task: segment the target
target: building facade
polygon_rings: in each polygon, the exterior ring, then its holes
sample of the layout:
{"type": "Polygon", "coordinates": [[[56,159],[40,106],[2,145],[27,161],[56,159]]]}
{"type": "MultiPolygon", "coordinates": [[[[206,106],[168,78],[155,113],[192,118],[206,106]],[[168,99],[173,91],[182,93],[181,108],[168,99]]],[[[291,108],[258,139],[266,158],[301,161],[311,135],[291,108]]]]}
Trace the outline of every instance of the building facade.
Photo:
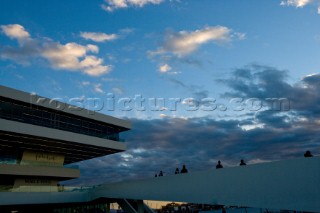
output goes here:
{"type": "Polygon", "coordinates": [[[120,152],[125,151],[126,147],[120,138],[120,133],[131,129],[131,124],[127,121],[119,119],[93,111],[88,110],[54,100],[27,93],[3,86],[0,87],[0,191],[58,191],[62,189],[59,185],[59,181],[67,180],[76,178],[80,176],[80,171],[78,167],[68,165],[73,163],[120,152]]]}

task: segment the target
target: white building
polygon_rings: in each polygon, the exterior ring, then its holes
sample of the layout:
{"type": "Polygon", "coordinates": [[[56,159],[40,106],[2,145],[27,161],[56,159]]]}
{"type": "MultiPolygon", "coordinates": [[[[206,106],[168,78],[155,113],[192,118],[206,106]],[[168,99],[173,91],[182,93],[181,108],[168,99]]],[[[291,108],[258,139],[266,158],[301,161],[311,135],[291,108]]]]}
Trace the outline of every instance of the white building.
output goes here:
{"type": "Polygon", "coordinates": [[[130,129],[132,125],[127,121],[123,120],[60,102],[6,87],[0,85],[0,191],[56,191],[61,190],[58,182],[79,177],[80,173],[79,168],[65,167],[69,164],[98,157],[125,151],[125,144],[121,142],[119,134],[130,129]]]}

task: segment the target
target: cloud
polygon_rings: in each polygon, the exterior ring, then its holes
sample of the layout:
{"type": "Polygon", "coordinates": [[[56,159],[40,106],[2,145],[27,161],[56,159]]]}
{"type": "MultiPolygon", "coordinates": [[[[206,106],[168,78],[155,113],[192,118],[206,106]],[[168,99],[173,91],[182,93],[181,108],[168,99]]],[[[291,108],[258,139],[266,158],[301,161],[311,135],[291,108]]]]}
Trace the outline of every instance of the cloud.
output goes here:
{"type": "Polygon", "coordinates": [[[122,9],[130,7],[143,7],[148,4],[159,4],[165,1],[163,0],[105,0],[104,4],[101,5],[102,9],[107,10],[105,11],[111,12],[117,9],[122,9]]]}
{"type": "Polygon", "coordinates": [[[171,70],[173,68],[171,67],[167,64],[164,64],[159,67],[159,71],[162,73],[165,73],[171,70]]]}
{"type": "MultiPolygon", "coordinates": [[[[290,101],[290,112],[295,114],[295,116],[307,116],[307,118],[313,120],[320,116],[320,107],[318,103],[320,103],[320,95],[318,91],[320,88],[320,73],[303,76],[302,79],[294,84],[289,84],[287,81],[288,75],[288,71],[278,69],[273,67],[257,65],[251,65],[246,67],[234,70],[232,78],[220,80],[218,81],[228,86],[232,91],[223,94],[224,97],[241,97],[246,99],[251,98],[257,98],[263,100],[270,98],[283,98],[290,101]]],[[[265,103],[274,104],[271,102],[267,102],[265,103]]],[[[275,106],[269,105],[270,108],[275,106]]]]}
{"type": "Polygon", "coordinates": [[[155,58],[159,60],[161,64],[165,65],[166,64],[171,67],[171,65],[177,63],[175,62],[201,67],[202,63],[200,59],[194,59],[194,53],[203,46],[211,43],[220,44],[224,44],[229,43],[235,40],[243,40],[247,37],[244,33],[234,32],[230,28],[223,26],[210,26],[192,31],[181,31],[177,32],[171,31],[167,31],[165,35],[163,40],[160,45],[157,49],[152,51],[148,51],[148,55],[151,59],[155,58]]]}
{"type": "Polygon", "coordinates": [[[179,80],[172,78],[169,79],[169,83],[170,82],[182,88],[191,94],[191,99],[187,100],[183,104],[191,105],[195,105],[194,104],[199,106],[209,104],[205,101],[202,100],[209,97],[209,91],[205,90],[200,86],[192,85],[185,84],[185,83],[179,80]]]}
{"type": "Polygon", "coordinates": [[[280,4],[284,6],[291,6],[300,7],[304,7],[304,6],[313,2],[313,0],[287,0],[285,1],[281,1],[281,3],[280,4]]]}
{"type": "Polygon", "coordinates": [[[310,74],[302,77],[302,81],[307,84],[304,85],[306,86],[316,87],[320,88],[320,83],[319,85],[320,79],[320,73],[312,73],[314,74],[310,74]]]}
{"type": "Polygon", "coordinates": [[[114,87],[113,89],[112,87],[112,91],[117,94],[123,94],[124,93],[123,89],[118,87],[114,87]]]}
{"type": "Polygon", "coordinates": [[[121,29],[120,28],[119,33],[123,35],[127,35],[132,33],[136,30],[133,28],[127,28],[129,27],[121,29]]]}
{"type": "Polygon", "coordinates": [[[155,51],[149,53],[152,55],[156,55],[160,54],[171,53],[179,57],[182,57],[190,54],[194,52],[201,46],[207,43],[212,42],[217,42],[215,43],[223,42],[227,42],[231,41],[231,29],[223,26],[217,26],[213,27],[207,27],[203,29],[192,31],[169,32],[166,36],[162,45],[162,46],[155,51]]]}
{"type": "Polygon", "coordinates": [[[246,34],[244,33],[236,32],[233,34],[233,38],[240,40],[245,40],[246,38],[246,34]]]}
{"type": "Polygon", "coordinates": [[[1,28],[4,34],[10,38],[18,40],[18,47],[7,46],[0,48],[0,57],[3,59],[8,59],[23,64],[29,64],[31,59],[38,58],[44,59],[49,62],[52,68],[61,70],[78,71],[93,76],[98,76],[106,74],[112,70],[112,66],[103,64],[103,59],[91,54],[97,54],[99,50],[98,46],[89,44],[87,45],[81,45],[74,42],[63,44],[45,38],[39,39],[33,39],[28,32],[24,28],[24,27],[18,24],[11,25],[2,25],[1,28]]]}
{"type": "Polygon", "coordinates": [[[280,5],[285,6],[293,6],[297,8],[302,8],[306,6],[307,5],[317,5],[317,13],[320,14],[320,1],[318,0],[285,0],[281,1],[280,5]]]}
{"type": "Polygon", "coordinates": [[[89,86],[91,83],[87,81],[84,81],[79,83],[81,84],[79,85],[84,86],[89,86]]]}
{"type": "Polygon", "coordinates": [[[21,64],[26,65],[30,64],[30,60],[28,59],[35,57],[40,52],[38,41],[35,40],[31,38],[30,34],[26,31],[24,27],[18,24],[11,24],[9,25],[1,25],[0,27],[2,31],[2,33],[11,39],[19,41],[18,42],[19,48],[17,48],[10,46],[0,46],[0,58],[5,59],[14,60],[21,64]]]}
{"type": "Polygon", "coordinates": [[[30,34],[26,31],[24,27],[18,24],[11,24],[9,25],[1,25],[1,28],[4,34],[10,38],[13,39],[23,40],[28,39],[30,38],[30,34]]]}
{"type": "Polygon", "coordinates": [[[102,84],[95,84],[94,87],[94,91],[98,93],[105,93],[103,89],[102,88],[102,84]]]}
{"type": "Polygon", "coordinates": [[[87,40],[91,40],[96,42],[100,42],[111,41],[116,39],[119,37],[115,34],[98,33],[96,32],[82,32],[81,31],[80,36],[83,38],[87,40]]]}

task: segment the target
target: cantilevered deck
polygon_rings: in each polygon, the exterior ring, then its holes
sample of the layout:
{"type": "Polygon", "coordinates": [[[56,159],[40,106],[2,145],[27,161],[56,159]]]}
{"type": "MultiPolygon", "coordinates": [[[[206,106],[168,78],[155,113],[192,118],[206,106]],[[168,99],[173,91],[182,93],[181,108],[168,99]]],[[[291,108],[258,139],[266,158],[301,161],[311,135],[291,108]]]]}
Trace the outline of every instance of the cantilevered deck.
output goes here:
{"type": "Polygon", "coordinates": [[[212,204],[234,206],[252,207],[285,210],[320,212],[320,157],[315,157],[311,158],[303,158],[251,165],[239,167],[226,168],[218,170],[214,169],[206,171],[192,172],[185,174],[174,175],[135,181],[130,181],[112,184],[106,184],[94,187],[86,192],[77,192],[43,193],[41,197],[36,193],[0,193],[0,205],[37,204],[45,204],[75,202],[86,202],[102,198],[115,199],[174,201],[189,202],[203,204],[212,204]]]}

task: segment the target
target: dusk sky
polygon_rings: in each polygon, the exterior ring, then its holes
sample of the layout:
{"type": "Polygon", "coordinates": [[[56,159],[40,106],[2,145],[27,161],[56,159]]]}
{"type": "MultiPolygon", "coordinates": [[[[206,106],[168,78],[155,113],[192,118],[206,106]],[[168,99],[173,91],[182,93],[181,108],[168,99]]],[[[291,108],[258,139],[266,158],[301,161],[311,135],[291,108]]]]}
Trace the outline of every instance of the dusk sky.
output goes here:
{"type": "Polygon", "coordinates": [[[162,169],[166,175],[173,174],[176,167],[181,168],[184,163],[190,172],[214,168],[219,159],[225,167],[237,166],[241,158],[250,164],[301,157],[307,149],[317,156],[320,151],[320,71],[320,0],[269,0],[263,1],[249,0],[245,1],[233,0],[140,0],[44,1],[36,0],[30,1],[2,0],[0,4],[0,84],[5,86],[51,98],[132,121],[133,129],[121,135],[129,149],[125,152],[77,163],[81,170],[81,178],[65,183],[87,185],[152,177],[162,169]]]}

